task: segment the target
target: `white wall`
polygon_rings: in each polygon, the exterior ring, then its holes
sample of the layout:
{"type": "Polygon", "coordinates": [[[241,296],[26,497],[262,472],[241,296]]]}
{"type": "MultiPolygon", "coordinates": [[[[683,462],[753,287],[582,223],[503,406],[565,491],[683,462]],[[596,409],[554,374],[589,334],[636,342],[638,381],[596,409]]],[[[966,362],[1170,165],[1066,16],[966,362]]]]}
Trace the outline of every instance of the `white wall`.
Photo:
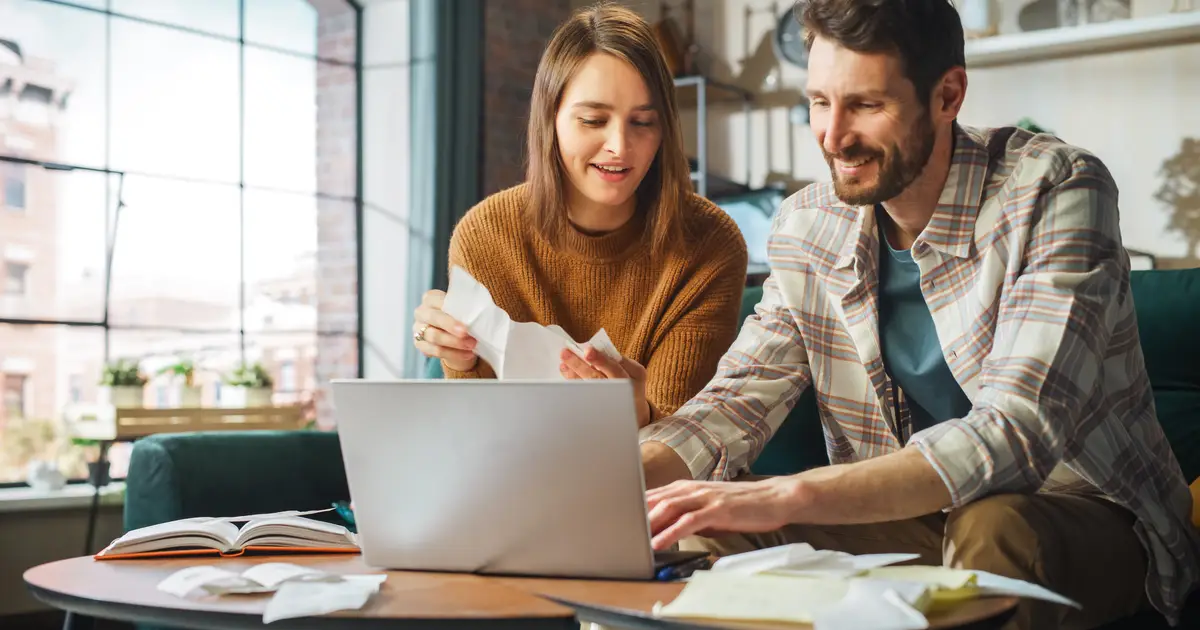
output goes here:
{"type": "MultiPolygon", "coordinates": [[[[1121,191],[1122,227],[1127,246],[1169,257],[1186,255],[1185,240],[1164,230],[1170,214],[1152,196],[1160,184],[1158,171],[1163,161],[1178,151],[1184,137],[1200,138],[1200,43],[1165,48],[984,69],[969,69],[969,91],[961,122],[979,126],[1011,125],[1026,115],[1070,142],[1094,151],[1109,165],[1121,191]]],[[[804,71],[790,66],[775,70],[773,86],[763,69],[774,65],[769,36],[777,18],[791,3],[762,0],[696,0],[696,41],[711,58],[709,75],[753,89],[768,106],[756,108],[750,117],[750,152],[743,149],[746,120],[738,111],[727,109],[712,113],[708,126],[711,170],[743,180],[748,161],[751,185],[762,185],[769,173],[784,173],[801,182],[828,180],[828,171],[807,125],[789,125],[786,106],[800,101],[798,91],[803,88],[804,71]]],[[[1017,31],[1017,14],[1028,3],[1023,0],[1002,0],[1001,34],[1017,31]]],[[[1172,0],[1133,0],[1134,17],[1167,12],[1172,0]]],[[[660,18],[659,1],[625,0],[653,22],[660,18]]],[[[684,113],[684,132],[694,136],[694,116],[684,113]]],[[[667,0],[667,6],[682,6],[682,0],[667,0]]],[[[588,6],[588,0],[573,0],[576,6],[588,6]]]]}

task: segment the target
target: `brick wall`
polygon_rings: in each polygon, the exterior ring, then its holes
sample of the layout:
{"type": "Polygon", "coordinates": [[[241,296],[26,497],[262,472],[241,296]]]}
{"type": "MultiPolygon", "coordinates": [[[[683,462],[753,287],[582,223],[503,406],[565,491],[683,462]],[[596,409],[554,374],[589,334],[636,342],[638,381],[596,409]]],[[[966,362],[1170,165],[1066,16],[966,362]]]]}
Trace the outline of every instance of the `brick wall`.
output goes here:
{"type": "Polygon", "coordinates": [[[524,181],[526,158],[525,144],[530,98],[536,69],[542,53],[557,26],[570,17],[572,4],[569,0],[488,0],[485,9],[485,37],[482,194],[486,195],[524,181]]]}
{"type": "MultiPolygon", "coordinates": [[[[315,371],[317,391],[317,415],[320,426],[329,427],[333,424],[328,386],[330,379],[357,376],[359,358],[357,350],[357,255],[355,205],[350,199],[354,197],[356,180],[356,79],[353,67],[322,64],[317,68],[317,186],[320,193],[347,199],[318,198],[317,315],[318,338],[315,371]]],[[[318,55],[325,58],[353,60],[355,47],[355,13],[341,0],[309,0],[318,12],[318,55]]]]}

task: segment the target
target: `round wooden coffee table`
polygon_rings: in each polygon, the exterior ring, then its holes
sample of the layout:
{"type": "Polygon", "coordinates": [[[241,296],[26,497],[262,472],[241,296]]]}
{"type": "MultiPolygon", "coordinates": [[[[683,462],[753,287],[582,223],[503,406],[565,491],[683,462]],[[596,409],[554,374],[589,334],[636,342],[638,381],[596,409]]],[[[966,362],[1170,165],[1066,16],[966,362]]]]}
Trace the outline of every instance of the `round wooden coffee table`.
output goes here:
{"type": "MultiPolygon", "coordinates": [[[[272,622],[271,628],[396,628],[577,630],[579,621],[601,623],[612,628],[669,629],[700,628],[752,628],[767,630],[771,625],[705,624],[655,618],[648,614],[656,602],[670,602],[684,586],[680,583],[634,582],[502,577],[461,574],[391,571],[379,592],[360,610],[272,622]]],[[[294,555],[219,559],[202,557],[100,561],[85,556],[33,567],[23,577],[34,596],[47,604],[76,615],[176,627],[208,629],[259,628],[269,595],[181,598],[157,590],[158,583],[174,572],[187,567],[210,564],[237,572],[262,562],[288,562],[340,574],[379,573],[364,563],[360,556],[294,555]]],[[[969,602],[949,612],[930,616],[930,628],[997,628],[1015,610],[1016,598],[987,598],[969,602]]],[[[776,627],[797,630],[803,626],[789,625],[776,627]]]]}

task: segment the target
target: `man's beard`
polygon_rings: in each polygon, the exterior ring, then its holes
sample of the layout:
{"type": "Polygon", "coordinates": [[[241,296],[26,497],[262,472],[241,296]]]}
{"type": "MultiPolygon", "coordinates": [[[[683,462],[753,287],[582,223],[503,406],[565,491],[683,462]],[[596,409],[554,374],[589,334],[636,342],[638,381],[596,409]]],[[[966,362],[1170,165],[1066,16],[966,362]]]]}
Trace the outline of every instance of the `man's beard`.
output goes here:
{"type": "Polygon", "coordinates": [[[907,136],[903,147],[894,144],[887,150],[867,147],[858,143],[835,155],[824,151],[824,156],[830,168],[836,194],[840,200],[849,205],[874,205],[897,197],[921,174],[933,151],[934,137],[931,120],[927,114],[919,117],[907,136]],[[865,158],[874,160],[877,166],[878,180],[873,187],[852,178],[849,182],[838,175],[834,158],[851,163],[865,158]]]}

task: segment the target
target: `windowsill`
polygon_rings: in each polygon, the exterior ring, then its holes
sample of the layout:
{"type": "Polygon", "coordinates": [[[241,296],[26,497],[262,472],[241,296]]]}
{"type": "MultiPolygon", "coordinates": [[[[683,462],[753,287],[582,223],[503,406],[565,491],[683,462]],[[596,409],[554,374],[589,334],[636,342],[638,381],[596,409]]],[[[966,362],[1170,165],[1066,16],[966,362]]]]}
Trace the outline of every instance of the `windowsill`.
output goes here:
{"type": "MultiPolygon", "coordinates": [[[[70,484],[58,490],[42,491],[27,487],[11,488],[0,488],[0,513],[89,508],[93,497],[94,488],[87,484],[70,484]]],[[[100,506],[116,506],[123,505],[125,482],[114,482],[100,489],[100,506]]]]}

